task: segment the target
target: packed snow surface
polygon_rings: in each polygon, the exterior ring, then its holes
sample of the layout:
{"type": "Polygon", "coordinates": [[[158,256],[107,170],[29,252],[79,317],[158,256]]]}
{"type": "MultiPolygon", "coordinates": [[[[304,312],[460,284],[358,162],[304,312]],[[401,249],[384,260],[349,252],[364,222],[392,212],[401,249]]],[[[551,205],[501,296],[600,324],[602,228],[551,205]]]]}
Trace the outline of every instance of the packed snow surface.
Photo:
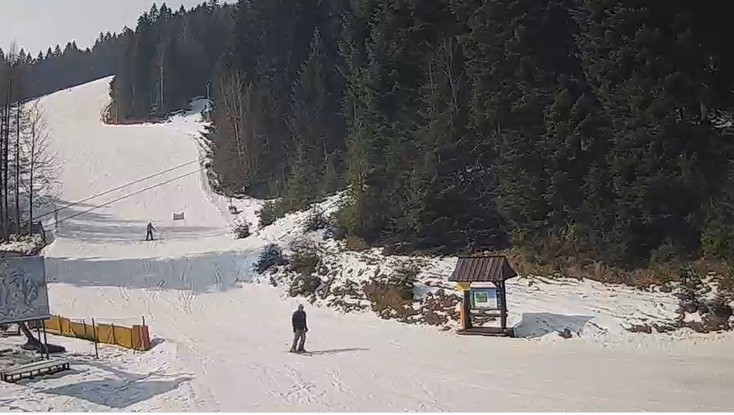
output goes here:
{"type": "MultiPolygon", "coordinates": [[[[130,324],[145,315],[157,346],[147,353],[135,353],[112,347],[102,347],[99,361],[93,357],[93,346],[83,341],[55,337],[50,340],[68,347],[73,371],[0,387],[0,410],[65,411],[530,411],[689,411],[734,410],[734,361],[731,335],[635,335],[620,328],[627,321],[670,318],[675,306],[672,295],[570,280],[516,279],[509,288],[511,322],[523,338],[511,339],[459,337],[452,331],[381,320],[371,313],[341,313],[325,307],[307,305],[309,355],[290,355],[290,315],[299,300],[285,297],[282,287],[272,287],[252,274],[251,266],[265,243],[290,241],[300,232],[303,215],[290,215],[244,240],[233,240],[226,200],[211,193],[201,171],[197,135],[203,124],[195,110],[158,125],[106,126],[100,120],[100,112],[107,103],[109,78],[44,97],[55,146],[64,167],[60,197],[62,206],[185,163],[192,164],[61,211],[55,241],[46,251],[52,312],[73,318],[130,324]],[[162,240],[144,243],[145,225],[152,220],[162,240]],[[555,332],[568,327],[575,336],[565,341],[555,332]],[[172,221],[172,214],[184,212],[185,221],[172,221]],[[190,172],[196,172],[165,184],[160,184],[190,172]],[[235,278],[253,283],[234,284],[235,278]],[[162,185],[131,195],[157,183],[162,185]]],[[[446,258],[430,268],[434,283],[420,287],[418,296],[434,290],[439,279],[448,277],[453,261],[446,258]]],[[[253,224],[258,200],[237,201],[245,219],[253,224]]],[[[343,262],[347,274],[364,274],[351,254],[331,258],[343,262]]]]}

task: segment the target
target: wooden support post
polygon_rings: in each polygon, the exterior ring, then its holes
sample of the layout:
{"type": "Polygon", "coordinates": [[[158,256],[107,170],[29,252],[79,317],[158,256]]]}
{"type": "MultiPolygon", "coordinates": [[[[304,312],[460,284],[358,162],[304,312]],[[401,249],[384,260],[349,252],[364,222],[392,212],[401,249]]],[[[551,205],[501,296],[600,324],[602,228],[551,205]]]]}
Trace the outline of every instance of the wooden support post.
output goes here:
{"type": "Polygon", "coordinates": [[[98,360],[99,357],[98,350],[98,338],[97,334],[95,321],[93,317],[92,319],[93,333],[94,338],[95,356],[98,360]]]}
{"type": "Polygon", "coordinates": [[[460,310],[460,319],[461,329],[464,330],[466,329],[466,320],[467,316],[465,310],[464,303],[463,305],[464,300],[462,298],[462,302],[460,310]]]}
{"type": "Polygon", "coordinates": [[[471,309],[471,290],[463,290],[463,299],[462,304],[464,319],[463,329],[468,329],[472,328],[471,309]]]}
{"type": "Polygon", "coordinates": [[[500,295],[499,302],[500,302],[501,324],[501,329],[503,333],[506,331],[507,325],[507,316],[506,297],[506,293],[505,288],[506,290],[505,281],[498,283],[498,291],[500,295]]]}
{"type": "Polygon", "coordinates": [[[113,340],[113,344],[117,345],[116,344],[115,327],[113,323],[111,326],[113,340]]]}
{"type": "Polygon", "coordinates": [[[47,337],[47,333],[46,329],[45,320],[41,320],[43,330],[43,334],[44,344],[46,355],[46,359],[49,360],[50,358],[47,337]]]}

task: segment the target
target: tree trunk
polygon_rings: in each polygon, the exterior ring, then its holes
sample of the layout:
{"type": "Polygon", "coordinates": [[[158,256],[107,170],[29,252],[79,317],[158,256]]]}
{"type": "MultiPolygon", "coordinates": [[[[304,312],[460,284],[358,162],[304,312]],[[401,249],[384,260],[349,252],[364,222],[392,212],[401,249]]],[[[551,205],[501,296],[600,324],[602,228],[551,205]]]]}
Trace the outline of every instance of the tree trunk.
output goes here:
{"type": "Polygon", "coordinates": [[[35,152],[36,150],[36,121],[32,119],[31,124],[30,156],[29,165],[29,183],[28,187],[29,199],[29,218],[28,229],[29,235],[33,236],[33,221],[34,217],[33,213],[34,209],[33,205],[34,201],[34,175],[36,156],[35,152]]]}
{"type": "Polygon", "coordinates": [[[160,100],[161,114],[165,113],[164,112],[164,69],[163,62],[161,62],[160,65],[160,100]]]}
{"type": "MultiPolygon", "coordinates": [[[[6,140],[6,124],[7,110],[6,102],[3,103],[2,110],[2,117],[0,117],[0,157],[2,154],[2,149],[6,140]]],[[[3,176],[2,163],[0,159],[0,237],[4,237],[4,223],[3,219],[4,215],[4,212],[2,208],[2,199],[3,195],[2,186],[2,178],[3,176]]]]}
{"type": "Polygon", "coordinates": [[[10,133],[9,129],[10,123],[10,114],[12,90],[12,80],[8,74],[6,95],[4,104],[4,108],[2,122],[2,135],[0,138],[0,225],[2,228],[2,235],[4,240],[8,241],[7,217],[6,206],[4,202],[7,192],[7,188],[5,179],[7,175],[7,170],[3,161],[6,147],[8,145],[10,133]]]}
{"type": "Polygon", "coordinates": [[[16,111],[16,129],[15,154],[15,190],[14,188],[15,195],[16,231],[19,235],[21,232],[21,226],[20,193],[20,126],[21,106],[20,101],[18,101],[16,111]]]}
{"type": "Polygon", "coordinates": [[[9,204],[9,134],[7,134],[7,139],[4,146],[3,151],[3,168],[4,172],[3,183],[3,203],[4,215],[5,239],[9,241],[10,232],[10,228],[9,221],[10,217],[9,204]]]}
{"type": "Polygon", "coordinates": [[[9,154],[10,124],[11,115],[10,110],[12,107],[12,74],[10,74],[6,107],[7,108],[6,121],[6,127],[4,144],[2,150],[2,163],[3,171],[2,184],[3,196],[2,200],[4,237],[7,242],[10,234],[9,223],[9,205],[8,201],[9,191],[9,162],[8,158],[9,154]]]}

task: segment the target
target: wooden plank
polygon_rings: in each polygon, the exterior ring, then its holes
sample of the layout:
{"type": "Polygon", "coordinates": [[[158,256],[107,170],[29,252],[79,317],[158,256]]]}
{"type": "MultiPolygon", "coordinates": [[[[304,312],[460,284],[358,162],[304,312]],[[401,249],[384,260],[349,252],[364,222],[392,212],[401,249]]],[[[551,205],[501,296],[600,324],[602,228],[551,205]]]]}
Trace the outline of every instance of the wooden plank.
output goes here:
{"type": "Polygon", "coordinates": [[[490,336],[499,337],[514,337],[514,331],[511,327],[504,330],[497,327],[474,327],[469,329],[457,330],[457,334],[464,335],[490,336]]]}
{"type": "Polygon", "coordinates": [[[143,325],[141,329],[141,331],[142,349],[146,351],[151,349],[152,345],[151,344],[149,329],[147,325],[143,325]]]}
{"type": "Polygon", "coordinates": [[[114,344],[130,349],[134,349],[133,338],[133,329],[125,327],[121,327],[115,326],[115,333],[114,344]]]}
{"type": "Polygon", "coordinates": [[[3,370],[2,373],[9,376],[32,371],[51,367],[64,364],[64,361],[57,361],[47,360],[44,361],[32,363],[25,365],[13,366],[6,370],[3,370]]]}
{"type": "Polygon", "coordinates": [[[36,370],[50,368],[57,366],[69,365],[68,361],[61,359],[53,359],[51,360],[47,360],[35,362],[28,364],[24,365],[14,366],[0,372],[4,375],[14,375],[19,373],[23,373],[36,370]]]}
{"type": "Polygon", "coordinates": [[[7,382],[13,382],[27,378],[31,379],[36,376],[53,374],[70,369],[70,365],[68,361],[63,361],[57,360],[55,364],[48,367],[34,368],[16,373],[0,373],[0,379],[7,382]]]}

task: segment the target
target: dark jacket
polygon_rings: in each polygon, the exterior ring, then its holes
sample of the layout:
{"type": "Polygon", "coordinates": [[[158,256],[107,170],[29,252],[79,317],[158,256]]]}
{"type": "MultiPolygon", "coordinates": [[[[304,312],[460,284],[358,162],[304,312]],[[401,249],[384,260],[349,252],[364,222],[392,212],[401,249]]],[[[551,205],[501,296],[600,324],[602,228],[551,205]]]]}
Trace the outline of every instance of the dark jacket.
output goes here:
{"type": "Polygon", "coordinates": [[[152,224],[153,223],[149,223],[147,226],[147,231],[150,232],[154,231],[155,229],[152,224]]]}
{"type": "Polygon", "coordinates": [[[298,310],[293,313],[292,318],[292,324],[294,332],[300,330],[308,331],[306,320],[306,315],[305,311],[298,310]]]}

